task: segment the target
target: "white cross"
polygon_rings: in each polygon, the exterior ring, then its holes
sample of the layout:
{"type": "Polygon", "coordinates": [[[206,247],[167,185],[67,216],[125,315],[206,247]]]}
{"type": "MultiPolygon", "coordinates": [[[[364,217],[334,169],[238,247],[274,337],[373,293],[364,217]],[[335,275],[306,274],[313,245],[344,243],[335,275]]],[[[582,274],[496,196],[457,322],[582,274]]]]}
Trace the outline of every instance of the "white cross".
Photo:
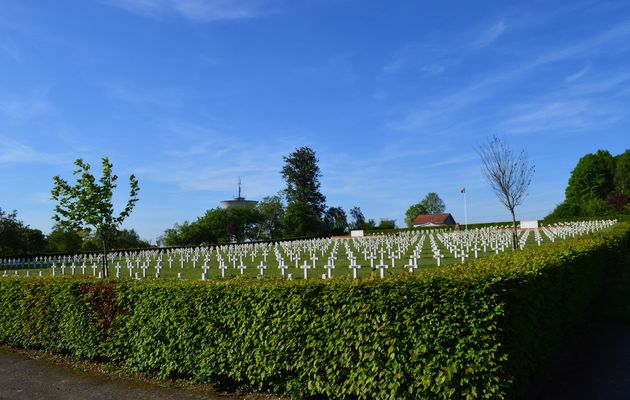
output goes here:
{"type": "Polygon", "coordinates": [[[380,278],[383,279],[384,277],[384,271],[387,267],[388,269],[388,265],[384,264],[381,259],[381,263],[376,267],[380,269],[380,278]]]}
{"type": "Polygon", "coordinates": [[[357,279],[358,277],[358,269],[362,268],[361,267],[361,266],[354,263],[353,263],[348,267],[352,269],[353,273],[353,279],[357,279]]]}
{"type": "Polygon", "coordinates": [[[331,273],[331,270],[335,268],[334,262],[331,262],[330,258],[329,261],[327,265],[324,267],[328,270],[327,275],[327,276],[329,280],[332,276],[331,273]]]}
{"type": "Polygon", "coordinates": [[[305,259],[303,266],[302,264],[302,268],[304,273],[304,279],[307,280],[308,278],[308,270],[310,267],[306,260],[305,259]]]}
{"type": "Polygon", "coordinates": [[[259,266],[258,267],[259,271],[261,276],[264,276],[264,270],[268,267],[263,263],[265,262],[261,261],[259,266]]]}

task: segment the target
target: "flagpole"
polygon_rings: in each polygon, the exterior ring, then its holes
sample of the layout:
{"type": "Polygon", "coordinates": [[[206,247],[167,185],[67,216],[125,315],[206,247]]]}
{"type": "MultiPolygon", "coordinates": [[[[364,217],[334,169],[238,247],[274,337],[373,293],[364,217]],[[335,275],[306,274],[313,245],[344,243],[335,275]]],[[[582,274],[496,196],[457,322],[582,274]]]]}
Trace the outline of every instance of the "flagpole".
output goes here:
{"type": "Polygon", "coordinates": [[[464,199],[465,217],[465,230],[467,230],[467,205],[466,192],[464,188],[464,199]]]}

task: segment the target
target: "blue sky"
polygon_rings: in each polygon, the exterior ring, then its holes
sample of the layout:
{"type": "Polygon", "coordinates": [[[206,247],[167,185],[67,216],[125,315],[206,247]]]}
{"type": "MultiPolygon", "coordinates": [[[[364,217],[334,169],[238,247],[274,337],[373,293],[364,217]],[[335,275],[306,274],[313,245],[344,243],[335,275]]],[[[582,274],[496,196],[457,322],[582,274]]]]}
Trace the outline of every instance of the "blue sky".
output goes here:
{"type": "Polygon", "coordinates": [[[331,206],[360,206],[368,218],[394,218],[402,226],[405,210],[430,192],[438,192],[457,221],[464,221],[464,204],[459,189],[466,186],[469,222],[508,220],[509,216],[483,178],[475,148],[490,134],[503,135],[514,149],[526,149],[537,170],[530,191],[516,215],[524,219],[542,218],[562,200],[569,175],[580,156],[601,148],[617,154],[629,147],[628,125],[630,113],[630,4],[626,1],[531,1],[525,2],[302,0],[62,0],[50,1],[0,0],[0,208],[14,210],[29,225],[48,232],[54,205],[50,198],[53,174],[70,179],[76,157],[98,166],[101,156],[109,156],[120,179],[121,203],[127,193],[126,177],[133,172],[140,179],[140,201],[125,225],[151,241],[178,221],[192,220],[236,193],[237,177],[242,176],[246,198],[259,199],[283,189],[282,158],[299,146],[312,146],[320,159],[322,190],[331,206]]]}

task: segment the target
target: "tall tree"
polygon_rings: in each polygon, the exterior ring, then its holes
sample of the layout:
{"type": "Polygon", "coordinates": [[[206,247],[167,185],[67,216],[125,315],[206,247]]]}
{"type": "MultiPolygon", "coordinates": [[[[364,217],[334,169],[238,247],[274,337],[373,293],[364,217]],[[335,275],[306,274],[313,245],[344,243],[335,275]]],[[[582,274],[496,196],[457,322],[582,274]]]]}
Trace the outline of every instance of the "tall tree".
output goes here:
{"type": "Polygon", "coordinates": [[[72,174],[77,177],[77,181],[73,186],[58,176],[53,177],[54,186],[52,190],[52,199],[58,202],[55,208],[54,221],[65,227],[76,229],[93,228],[102,241],[103,261],[103,276],[108,277],[108,265],[107,254],[110,242],[117,229],[130,214],[138,200],[139,184],[134,174],[129,177],[130,189],[130,197],[125,207],[118,215],[114,215],[114,209],[112,201],[113,191],[117,186],[116,182],[118,178],[112,171],[113,166],[106,156],[102,160],[102,176],[98,181],[90,171],[92,167],[81,159],[76,159],[75,164],[78,168],[72,174]]]}
{"type": "Polygon", "coordinates": [[[300,147],[288,156],[284,157],[285,164],[281,173],[286,182],[287,186],[284,191],[288,204],[287,213],[291,213],[290,218],[285,217],[285,221],[295,225],[285,225],[286,229],[294,236],[302,236],[298,233],[310,232],[319,233],[323,230],[322,218],[326,208],[326,198],[320,191],[320,184],[319,179],[321,175],[315,153],[310,147],[300,147]],[[296,228],[299,224],[300,228],[296,228]]]}
{"type": "Polygon", "coordinates": [[[482,169],[485,177],[502,204],[510,211],[512,218],[513,226],[512,243],[513,249],[518,249],[518,233],[516,223],[515,208],[519,206],[527,194],[527,190],[531,182],[534,172],[534,166],[529,164],[527,153],[523,150],[516,156],[505,141],[495,136],[487,139],[486,143],[480,146],[477,150],[482,162],[482,169]]]}
{"type": "Polygon", "coordinates": [[[624,153],[620,154],[615,157],[614,183],[616,191],[626,195],[630,195],[630,149],[626,149],[624,153]]]}
{"type": "Polygon", "coordinates": [[[445,210],[445,204],[441,198],[439,197],[437,193],[433,192],[429,192],[421,202],[420,204],[423,206],[428,214],[434,214],[443,213],[445,210]]]}
{"type": "Polygon", "coordinates": [[[405,213],[405,223],[408,228],[412,228],[414,219],[419,215],[428,214],[428,212],[423,202],[411,205],[405,213]]]}
{"type": "Polygon", "coordinates": [[[614,188],[613,179],[615,164],[613,157],[608,151],[603,150],[599,150],[594,154],[587,154],[579,160],[577,165],[571,174],[566,191],[566,198],[569,202],[580,203],[596,198],[605,199],[614,188]]]}

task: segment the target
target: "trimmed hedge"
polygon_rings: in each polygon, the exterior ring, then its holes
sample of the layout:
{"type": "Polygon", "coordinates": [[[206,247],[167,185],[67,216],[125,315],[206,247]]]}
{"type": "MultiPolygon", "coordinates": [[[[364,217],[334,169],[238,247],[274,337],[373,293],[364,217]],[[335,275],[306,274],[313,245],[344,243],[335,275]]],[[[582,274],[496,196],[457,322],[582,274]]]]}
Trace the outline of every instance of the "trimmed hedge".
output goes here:
{"type": "Polygon", "coordinates": [[[39,278],[5,278],[0,281],[0,342],[16,346],[41,348],[89,359],[100,359],[118,363],[132,371],[149,373],[158,377],[185,377],[198,382],[237,385],[253,390],[285,393],[292,397],[392,399],[407,398],[508,398],[517,395],[559,346],[560,341],[582,314],[601,283],[606,268],[616,265],[630,250],[630,225],[620,224],[603,232],[564,242],[483,259],[452,268],[435,270],[413,276],[396,276],[383,280],[280,281],[235,279],[226,281],[196,282],[155,281],[125,282],[39,278]]]}

